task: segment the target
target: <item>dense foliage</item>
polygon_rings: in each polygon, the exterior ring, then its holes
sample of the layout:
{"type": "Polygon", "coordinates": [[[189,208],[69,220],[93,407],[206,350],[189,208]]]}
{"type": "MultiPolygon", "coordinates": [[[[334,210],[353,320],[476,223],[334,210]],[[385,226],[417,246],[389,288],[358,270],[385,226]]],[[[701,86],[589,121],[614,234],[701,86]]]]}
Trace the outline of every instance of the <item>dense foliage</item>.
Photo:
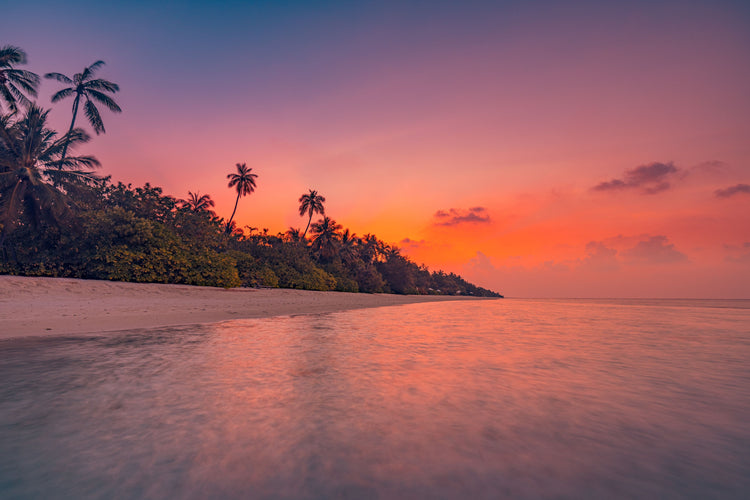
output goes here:
{"type": "Polygon", "coordinates": [[[224,221],[206,209],[193,210],[189,205],[164,194],[160,188],[151,186],[135,187],[103,181],[93,186],[78,186],[74,199],[69,197],[66,213],[54,221],[35,221],[23,211],[15,229],[6,236],[3,246],[0,273],[34,276],[56,276],[142,282],[177,283],[229,287],[240,285],[375,293],[432,294],[495,296],[492,292],[472,285],[456,275],[430,271],[413,263],[396,248],[388,245],[371,235],[361,238],[353,236],[329,219],[313,225],[313,241],[304,240],[296,229],[276,235],[260,232],[226,234],[224,221]]]}
{"type": "Polygon", "coordinates": [[[6,85],[0,92],[0,102],[9,111],[0,114],[0,274],[86,278],[141,282],[176,283],[225,287],[254,286],[378,293],[500,296],[494,292],[472,285],[453,273],[432,272],[402,256],[399,250],[370,235],[359,238],[324,214],[324,197],[312,190],[300,198],[299,214],[307,217],[307,227],[273,235],[252,229],[247,233],[237,227],[233,219],[240,198],[254,192],[256,175],[243,163],[227,178],[238,196],[229,222],[219,217],[210,209],[215,205],[209,196],[190,192],[187,200],[179,200],[152,186],[134,187],[97,176],[94,171],[99,165],[95,158],[70,153],[90,139],[82,129],[74,127],[79,101],[85,103],[86,116],[97,134],[104,131],[94,100],[117,112],[120,107],[103,92],[114,93],[119,89],[114,83],[90,77],[104,62],[98,61],[70,79],[58,73],[45,75],[72,86],[55,94],[57,99],[75,95],[71,128],[62,136],[47,127],[47,112],[24,97],[21,90],[34,97],[38,76],[14,68],[25,60],[25,53],[16,47],[0,48],[0,76],[4,75],[6,85]],[[324,217],[311,224],[315,212],[324,217]]]}

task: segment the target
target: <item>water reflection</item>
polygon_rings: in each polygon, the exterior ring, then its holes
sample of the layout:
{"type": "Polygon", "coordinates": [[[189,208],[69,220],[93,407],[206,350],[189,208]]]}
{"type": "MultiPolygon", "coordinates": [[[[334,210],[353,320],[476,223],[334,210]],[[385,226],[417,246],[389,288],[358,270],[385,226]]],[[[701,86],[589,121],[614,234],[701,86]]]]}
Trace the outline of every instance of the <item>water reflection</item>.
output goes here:
{"type": "Polygon", "coordinates": [[[742,498],[750,485],[750,367],[750,312],[748,308],[602,301],[492,301],[476,303],[426,304],[315,316],[237,321],[218,325],[141,331],[103,336],[14,340],[0,343],[0,497],[190,498],[742,498]]]}

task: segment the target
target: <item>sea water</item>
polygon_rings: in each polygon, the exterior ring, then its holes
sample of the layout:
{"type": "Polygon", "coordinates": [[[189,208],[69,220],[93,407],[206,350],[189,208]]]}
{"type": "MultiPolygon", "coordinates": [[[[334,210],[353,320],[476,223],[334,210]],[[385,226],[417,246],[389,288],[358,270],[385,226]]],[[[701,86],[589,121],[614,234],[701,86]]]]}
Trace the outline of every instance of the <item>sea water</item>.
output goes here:
{"type": "Polygon", "coordinates": [[[506,299],[422,304],[317,315],[234,321],[217,324],[67,337],[27,338],[0,342],[0,498],[305,498],[514,498],[747,498],[750,491],[750,301],[659,301],[511,300],[506,299]]]}

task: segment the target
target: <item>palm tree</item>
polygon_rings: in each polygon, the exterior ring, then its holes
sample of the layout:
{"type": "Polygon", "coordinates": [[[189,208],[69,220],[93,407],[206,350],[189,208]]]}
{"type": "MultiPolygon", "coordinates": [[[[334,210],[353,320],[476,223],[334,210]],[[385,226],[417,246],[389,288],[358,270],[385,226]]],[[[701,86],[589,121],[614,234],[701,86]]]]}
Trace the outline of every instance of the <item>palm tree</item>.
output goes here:
{"type": "MultiPolygon", "coordinates": [[[[107,93],[113,94],[119,91],[119,86],[107,80],[101,79],[93,79],[94,73],[106,63],[100,60],[87,67],[80,73],[76,73],[72,79],[60,73],[46,73],[44,78],[53,79],[70,86],[55,93],[51,100],[55,103],[67,97],[74,96],[72,110],[73,114],[69,132],[74,129],[81,98],[84,102],[84,111],[87,118],[97,135],[106,132],[98,109],[94,102],[98,102],[117,114],[122,111],[119,106],[107,93]]],[[[62,151],[60,166],[64,160],[67,152],[67,142],[62,151]]]]}
{"type": "Polygon", "coordinates": [[[9,109],[10,114],[15,114],[18,110],[18,104],[25,106],[29,105],[30,101],[25,94],[33,97],[37,97],[37,89],[40,79],[38,75],[32,72],[25,70],[15,69],[14,65],[26,63],[26,53],[20,48],[8,45],[0,48],[0,100],[4,101],[9,109]]]}
{"type": "Polygon", "coordinates": [[[237,163],[236,165],[237,173],[233,173],[226,175],[229,180],[228,187],[235,187],[237,192],[236,202],[232,213],[226,227],[227,234],[230,234],[231,230],[231,224],[237,208],[240,197],[248,195],[254,192],[256,186],[255,179],[258,174],[251,173],[252,169],[247,167],[245,163],[237,163]]]}
{"type": "MultiPolygon", "coordinates": [[[[226,233],[229,234],[236,236],[241,236],[245,233],[244,232],[243,228],[238,226],[235,221],[230,221],[226,229],[226,233]]],[[[252,233],[252,229],[251,227],[251,231],[252,233]]],[[[249,226],[244,226],[247,227],[249,226]]]]}
{"type": "Polygon", "coordinates": [[[210,195],[200,195],[199,192],[194,193],[189,190],[187,199],[181,201],[181,205],[185,208],[188,208],[195,212],[202,211],[210,211],[210,208],[215,206],[215,202],[211,199],[210,195]]]}
{"type": "Polygon", "coordinates": [[[347,228],[340,236],[340,255],[345,262],[350,262],[355,259],[357,252],[357,247],[360,243],[360,239],[347,228]]]}
{"type": "Polygon", "coordinates": [[[397,246],[393,245],[385,245],[383,251],[383,255],[386,261],[402,258],[401,251],[397,246]]]}
{"type": "Polygon", "coordinates": [[[287,231],[284,234],[285,240],[291,243],[298,243],[303,241],[303,237],[299,228],[289,227],[287,231]]]}
{"type": "Polygon", "coordinates": [[[304,239],[309,228],[312,216],[316,213],[324,215],[324,204],[326,200],[324,196],[318,195],[317,191],[310,189],[308,194],[303,194],[299,199],[300,204],[299,211],[300,216],[303,216],[306,212],[309,216],[308,223],[302,237],[304,239]]]}
{"type": "Polygon", "coordinates": [[[385,245],[382,241],[378,240],[376,236],[371,234],[365,234],[360,243],[362,247],[360,253],[364,261],[370,263],[377,261],[384,252],[385,248],[385,245]]]}
{"type": "Polygon", "coordinates": [[[15,226],[21,213],[29,217],[35,226],[42,220],[55,221],[67,207],[67,198],[64,191],[55,187],[76,184],[90,184],[100,180],[91,170],[101,164],[92,156],[70,157],[61,162],[60,157],[67,144],[74,147],[78,144],[88,142],[89,137],[82,129],[75,129],[57,139],[57,133],[46,126],[48,112],[31,103],[22,118],[14,120],[9,116],[0,117],[0,226],[0,245],[9,231],[15,226]]]}
{"type": "Polygon", "coordinates": [[[339,240],[339,236],[338,231],[342,230],[342,226],[338,224],[333,220],[326,216],[312,225],[312,231],[316,236],[313,241],[312,248],[322,258],[327,260],[332,259],[336,252],[336,247],[339,240]]]}

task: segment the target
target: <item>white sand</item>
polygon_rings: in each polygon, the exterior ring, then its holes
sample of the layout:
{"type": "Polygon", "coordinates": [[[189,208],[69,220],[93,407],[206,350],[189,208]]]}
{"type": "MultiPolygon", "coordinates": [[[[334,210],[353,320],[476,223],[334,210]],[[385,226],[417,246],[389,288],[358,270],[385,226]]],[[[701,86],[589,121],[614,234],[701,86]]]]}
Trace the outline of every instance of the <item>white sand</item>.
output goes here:
{"type": "Polygon", "coordinates": [[[361,294],[280,289],[222,289],[181,285],[145,284],[59,278],[43,278],[0,276],[0,339],[28,336],[90,333],[165,326],[217,322],[232,319],[332,312],[345,310],[433,301],[462,300],[479,300],[470,297],[404,296],[385,294],[361,294]]]}

